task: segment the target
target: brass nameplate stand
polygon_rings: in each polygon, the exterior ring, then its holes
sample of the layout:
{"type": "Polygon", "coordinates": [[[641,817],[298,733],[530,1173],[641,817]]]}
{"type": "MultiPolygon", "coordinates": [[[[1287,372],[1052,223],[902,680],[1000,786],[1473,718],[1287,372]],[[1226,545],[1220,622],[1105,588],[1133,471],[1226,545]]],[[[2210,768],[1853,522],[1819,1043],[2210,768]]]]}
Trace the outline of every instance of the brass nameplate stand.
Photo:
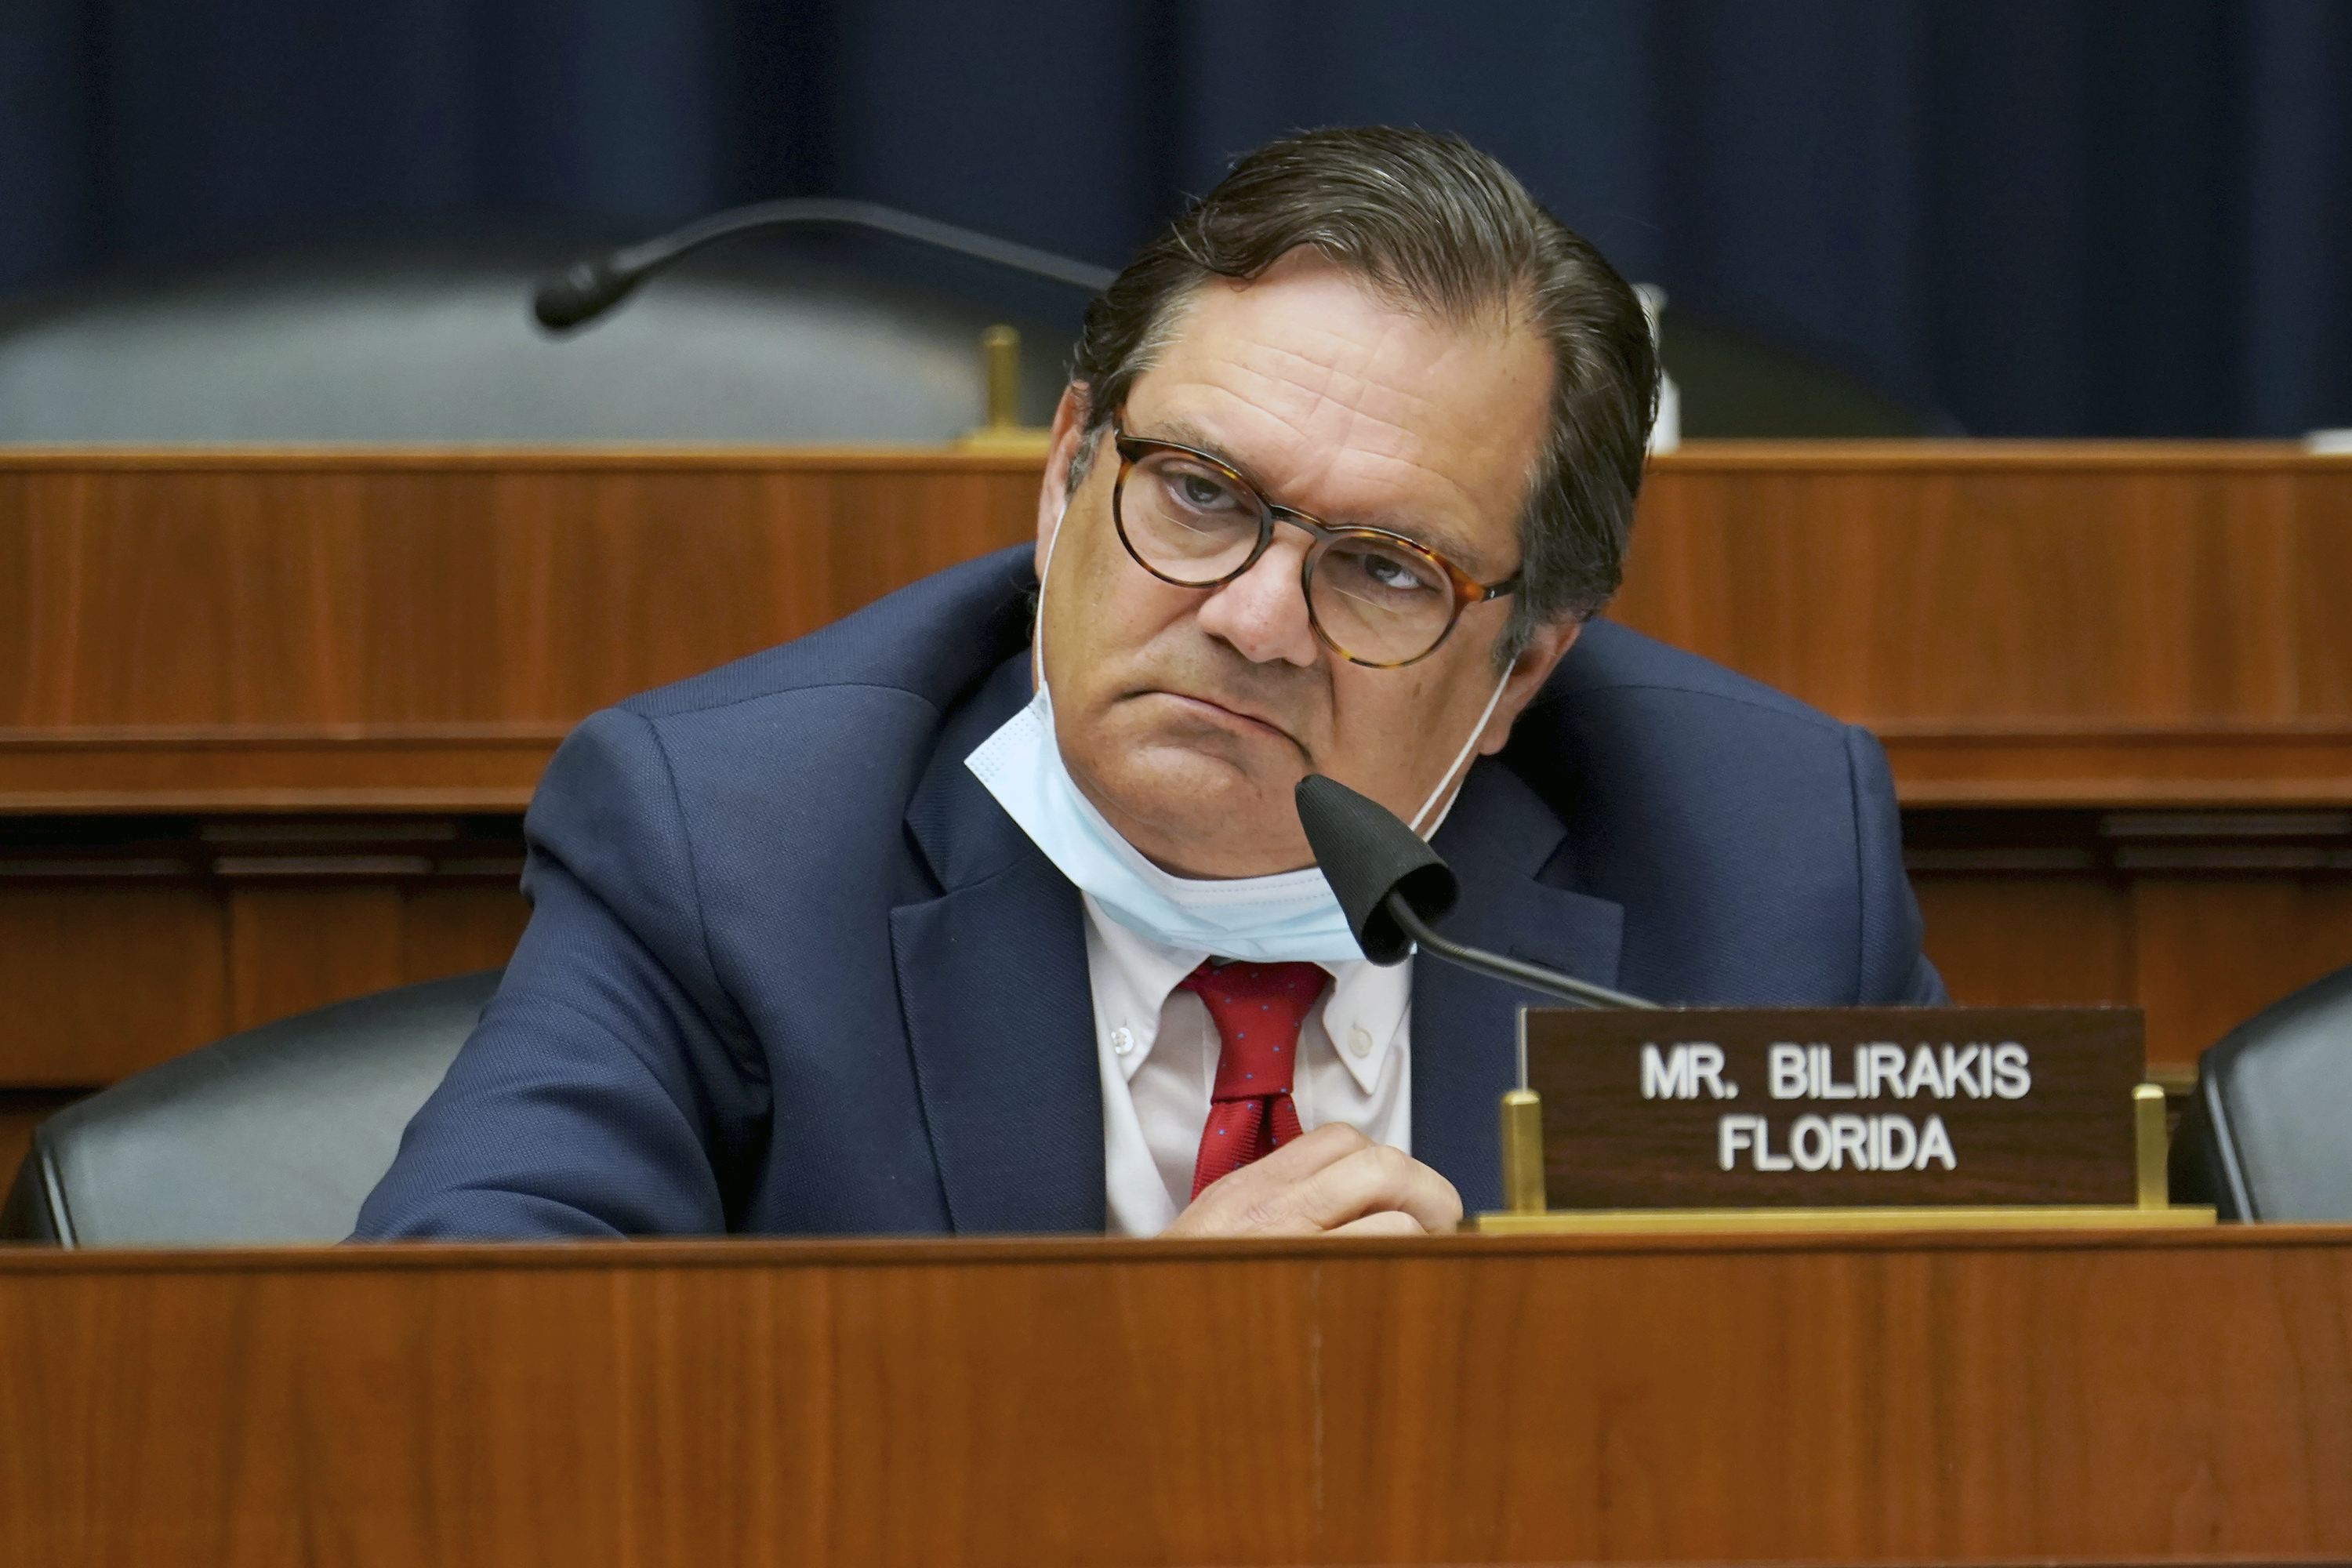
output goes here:
{"type": "Polygon", "coordinates": [[[1010,325],[997,324],[986,329],[981,339],[986,372],[986,422],[957,438],[958,450],[997,456],[1045,457],[1050,448],[1051,432],[1047,427],[1021,426],[1018,417],[1021,354],[1019,332],[1010,325]]]}
{"type": "MultiPolygon", "coordinates": [[[[1465,1226],[1485,1234],[1611,1235],[1724,1232],[1845,1233],[1943,1230],[2172,1228],[2214,1225],[2211,1207],[2175,1206],[2169,1202],[2165,1097],[2160,1086],[2144,1081],[2128,1088],[2135,1201],[2127,1203],[1848,1204],[1551,1209],[1548,1203],[1543,1099],[1528,1082],[1528,1015],[1522,1015],[1521,1086],[1504,1094],[1500,1107],[1502,1211],[1480,1214],[1465,1226]]],[[[1794,1042],[1776,1045],[1785,1076],[1770,1087],[1784,1104],[1807,1088],[1831,1100],[1864,1100],[1895,1080],[1862,1050],[1894,1050],[1892,1044],[1853,1047],[1854,1073],[1842,1081],[1825,1066],[1831,1047],[1810,1044],[1805,1037],[1829,1035],[1837,1013],[1770,1010],[1697,1010],[1551,1016],[1553,1041],[1538,1041],[1538,1079],[1582,1076],[1589,1085],[1603,1085],[1619,1061],[1640,1064],[1642,1100],[1695,1101],[1675,1107],[1644,1106],[1627,1097],[1596,1113],[1622,1121],[1653,1108],[1680,1116],[1685,1139],[1692,1116],[1738,1101],[1743,1084],[1759,1088],[1752,1069],[1735,1081],[1727,1063],[1754,1064],[1754,1043],[1778,1031],[1794,1042]],[[1703,1037],[1697,1073],[1686,1070],[1693,1058],[1669,1055],[1695,1035],[1703,1037]],[[1747,1051],[1713,1043],[1742,1036],[1747,1051]]],[[[2080,1104],[2085,1093],[2105,1094],[2095,1083],[2113,1080],[2122,1048],[2137,1049],[2138,1018],[2129,1016],[2127,1037],[2117,1034],[2117,1010],[1924,1010],[1854,1012],[1867,1034],[1900,1037],[1889,1020],[1913,1025],[1913,1036],[1956,1033],[1987,1019],[2030,1037],[2037,1017],[2053,1021],[2044,1058],[2053,1091],[2080,1104]],[[2090,1036],[2090,1054],[2105,1056],[2091,1071],[2069,1074],[2062,1055],[2075,1038],[2090,1036]]],[[[1739,1148],[1765,1171],[1790,1171],[1787,1154],[1768,1165],[1769,1131],[1759,1117],[1725,1112],[1720,1120],[1759,1124],[1720,1138],[1722,1171],[1734,1172],[1739,1148]]],[[[1722,1176],[1710,1170],[1700,1179],[1737,1186],[1749,1173],[1722,1176]]],[[[1777,1182],[1804,1184],[1804,1173],[1792,1172],[1777,1182]]],[[[1884,1179],[1918,1184],[1908,1171],[1884,1179]]],[[[1855,1176],[1832,1177],[1851,1192],[1855,1176]]]]}

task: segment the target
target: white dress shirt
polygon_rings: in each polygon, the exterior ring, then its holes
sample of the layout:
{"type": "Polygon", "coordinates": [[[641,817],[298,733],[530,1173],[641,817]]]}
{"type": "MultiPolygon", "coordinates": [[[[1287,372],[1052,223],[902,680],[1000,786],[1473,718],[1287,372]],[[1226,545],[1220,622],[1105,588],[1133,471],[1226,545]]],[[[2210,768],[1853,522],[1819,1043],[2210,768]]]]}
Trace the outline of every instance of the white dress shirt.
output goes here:
{"type": "MultiPolygon", "coordinates": [[[[1150,1237],[1162,1231],[1190,1202],[1194,1166],[1208,1112],[1222,1042],[1204,1002],[1177,984],[1212,954],[1174,950],[1118,924],[1085,894],[1087,958],[1104,1109],[1108,1230],[1115,1235],[1150,1237]]],[[[1375,1142],[1410,1152],[1410,964],[1382,967],[1359,961],[1322,964],[1335,980],[1302,1026],[1292,1094],[1302,1129],[1336,1121],[1349,1123],[1375,1142]]]]}

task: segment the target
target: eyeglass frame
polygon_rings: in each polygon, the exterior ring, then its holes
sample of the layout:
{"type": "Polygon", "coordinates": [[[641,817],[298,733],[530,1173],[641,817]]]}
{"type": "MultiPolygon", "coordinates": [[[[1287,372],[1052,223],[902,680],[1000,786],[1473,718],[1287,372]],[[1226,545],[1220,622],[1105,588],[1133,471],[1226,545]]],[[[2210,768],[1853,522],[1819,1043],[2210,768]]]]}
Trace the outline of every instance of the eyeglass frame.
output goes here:
{"type": "Polygon", "coordinates": [[[1178,442],[1130,436],[1118,419],[1110,430],[1120,464],[1112,492],[1113,522],[1123,547],[1137,565],[1159,581],[1187,589],[1214,591],[1245,575],[1271,547],[1276,523],[1287,522],[1308,534],[1313,542],[1301,559],[1299,586],[1312,630],[1322,644],[1348,661],[1370,668],[1402,668],[1432,656],[1447,641],[1465,609],[1513,594],[1520,585],[1524,568],[1494,584],[1482,584],[1438,552],[1403,534],[1367,526],[1334,527],[1306,512],[1270,501],[1261,487],[1216,455],[1178,442]],[[1259,502],[1258,540],[1242,563],[1223,576],[1206,583],[1188,583],[1168,575],[1147,562],[1127,534],[1121,504],[1125,484],[1134,464],[1155,451],[1177,452],[1218,469],[1259,502]],[[1407,659],[1383,663],[1359,657],[1339,644],[1320,624],[1310,586],[1315,567],[1333,545],[1345,539],[1367,539],[1399,547],[1437,567],[1450,585],[1454,594],[1447,624],[1427,648],[1407,659]]]}

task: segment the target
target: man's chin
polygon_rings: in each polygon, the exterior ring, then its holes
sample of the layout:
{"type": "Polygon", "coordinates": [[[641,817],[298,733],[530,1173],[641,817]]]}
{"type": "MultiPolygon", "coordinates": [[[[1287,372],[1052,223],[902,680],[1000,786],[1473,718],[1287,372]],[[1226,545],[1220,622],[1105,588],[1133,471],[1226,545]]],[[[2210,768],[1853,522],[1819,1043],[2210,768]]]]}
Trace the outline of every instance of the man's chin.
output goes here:
{"type": "Polygon", "coordinates": [[[1288,869],[1308,858],[1297,824],[1292,792],[1303,770],[1293,753],[1286,767],[1268,767],[1273,759],[1263,755],[1249,759],[1254,767],[1226,754],[1188,747],[1157,746],[1129,754],[1129,763],[1088,791],[1107,818],[1148,858],[1190,874],[1224,877],[1259,874],[1256,867],[1288,869]]]}

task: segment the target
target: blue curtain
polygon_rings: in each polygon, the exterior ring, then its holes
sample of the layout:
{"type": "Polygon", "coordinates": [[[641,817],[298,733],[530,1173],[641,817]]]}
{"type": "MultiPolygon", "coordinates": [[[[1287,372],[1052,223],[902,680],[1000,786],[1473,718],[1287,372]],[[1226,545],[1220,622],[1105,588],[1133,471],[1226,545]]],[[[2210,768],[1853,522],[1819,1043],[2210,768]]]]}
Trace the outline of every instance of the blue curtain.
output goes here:
{"type": "Polygon", "coordinates": [[[0,289],[15,289],[360,227],[558,217],[647,228],[762,195],[862,195],[1113,265],[1235,153],[1296,125],[1388,120],[1455,130],[1503,158],[1561,216],[1687,309],[1807,351],[1991,436],[2271,436],[2352,422],[2352,7],[2335,0],[1501,0],[1460,5],[1345,0],[394,0],[351,7],[303,0],[8,0],[0,6],[0,289]]]}

